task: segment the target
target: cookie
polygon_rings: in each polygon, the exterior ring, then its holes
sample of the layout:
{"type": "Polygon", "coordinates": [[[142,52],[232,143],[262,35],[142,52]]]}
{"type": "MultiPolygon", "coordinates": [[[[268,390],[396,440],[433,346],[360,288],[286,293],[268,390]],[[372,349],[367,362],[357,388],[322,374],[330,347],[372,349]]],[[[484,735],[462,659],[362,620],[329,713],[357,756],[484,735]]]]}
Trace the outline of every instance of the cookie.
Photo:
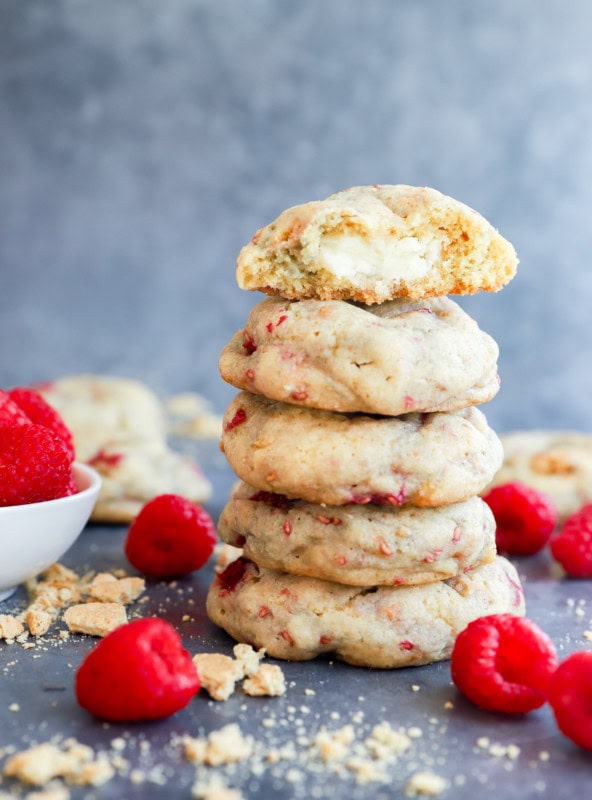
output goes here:
{"type": "Polygon", "coordinates": [[[37,387],[47,401],[59,411],[73,434],[77,459],[91,465],[102,475],[102,486],[91,519],[103,522],[124,523],[132,521],[143,505],[157,495],[165,493],[180,494],[200,504],[211,496],[211,485],[193,460],[172,450],[167,443],[167,416],[158,397],[144,383],[126,378],[89,374],[80,374],[64,377],[37,387]]]}
{"type": "Polygon", "coordinates": [[[495,558],[495,522],[488,505],[476,496],[462,503],[432,508],[365,506],[320,506],[261,491],[241,482],[234,491],[218,520],[218,534],[228,544],[243,548],[244,555],[261,567],[356,586],[418,584],[448,579],[495,558]]]}
{"type": "Polygon", "coordinates": [[[238,332],[222,352],[219,364],[223,379],[234,386],[280,401],[341,412],[360,412],[395,416],[414,411],[446,411],[486,402],[496,395],[499,387],[497,371],[498,346],[457,304],[446,297],[423,301],[396,300],[373,306],[363,306],[337,301],[307,300],[292,302],[270,297],[252,310],[244,330],[238,332]]]}
{"type": "Polygon", "coordinates": [[[211,620],[239,641],[247,642],[256,648],[264,647],[268,656],[295,661],[311,659],[321,654],[331,654],[353,665],[381,668],[401,667],[424,664],[449,658],[456,635],[473,619],[491,613],[524,614],[524,599],[517,572],[511,564],[500,556],[494,561],[450,580],[415,586],[381,587],[354,587],[307,577],[296,576],[262,568],[241,557],[214,579],[207,596],[207,611],[211,620]]]}
{"type": "Polygon", "coordinates": [[[478,213],[464,204],[433,189],[400,185],[352,187],[331,196],[325,200],[306,203],[286,210],[274,221],[257,231],[251,242],[241,249],[237,263],[237,280],[240,287],[292,299],[310,298],[360,301],[364,303],[378,303],[398,297],[421,298],[499,290],[515,275],[517,260],[513,247],[478,213]]]}
{"type": "Polygon", "coordinates": [[[495,433],[489,428],[482,412],[473,407],[451,412],[406,415],[399,417],[376,417],[365,415],[349,415],[281,403],[241,391],[228,406],[223,422],[222,445],[232,469],[245,482],[259,489],[309,501],[334,505],[373,503],[399,505],[407,502],[419,506],[436,506],[463,501],[480,492],[491,480],[502,463],[502,447],[495,433]]]}
{"type": "Polygon", "coordinates": [[[197,503],[204,503],[211,496],[211,485],[194,462],[185,456],[172,451],[164,443],[134,440],[129,442],[116,442],[106,445],[87,462],[97,470],[102,478],[102,484],[97,502],[91,516],[93,521],[126,523],[132,521],[145,503],[158,495],[167,493],[178,494],[197,503]]]}
{"type": "Polygon", "coordinates": [[[528,430],[509,433],[501,437],[504,450],[503,465],[494,478],[492,485],[515,481],[519,481],[548,494],[557,506],[560,521],[578,510],[584,505],[592,502],[592,434],[573,431],[543,430],[528,430]]]}
{"type": "Polygon", "coordinates": [[[164,441],[166,436],[166,421],[159,399],[149,388],[140,382],[125,378],[87,374],[81,374],[64,377],[37,387],[48,403],[59,411],[73,434],[77,460],[88,461],[109,442],[136,440],[144,441],[164,441]]]}

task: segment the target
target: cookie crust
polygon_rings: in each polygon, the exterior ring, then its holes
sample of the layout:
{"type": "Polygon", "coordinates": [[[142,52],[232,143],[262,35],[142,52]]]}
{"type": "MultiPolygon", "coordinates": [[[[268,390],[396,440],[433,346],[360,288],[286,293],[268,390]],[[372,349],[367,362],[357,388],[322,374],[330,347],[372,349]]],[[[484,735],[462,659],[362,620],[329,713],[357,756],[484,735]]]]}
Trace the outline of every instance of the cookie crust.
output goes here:
{"type": "Polygon", "coordinates": [[[237,262],[237,280],[240,287],[292,299],[309,298],[361,301],[370,305],[398,297],[421,298],[451,294],[470,294],[481,290],[498,291],[515,275],[517,260],[513,247],[478,213],[464,204],[431,188],[403,185],[355,186],[323,199],[288,208],[274,221],[257,231],[252,240],[240,250],[237,262]]]}
{"type": "Polygon", "coordinates": [[[320,506],[265,493],[243,483],[237,486],[218,520],[218,534],[225,543],[242,548],[245,557],[268,569],[356,586],[420,584],[449,579],[495,558],[495,521],[488,505],[476,496],[464,502],[432,509],[427,508],[376,506],[320,506]]]}
{"type": "Polygon", "coordinates": [[[241,391],[230,404],[224,417],[222,445],[232,469],[242,480],[258,489],[328,505],[379,503],[393,505],[437,506],[463,501],[480,492],[490,481],[501,465],[502,447],[495,433],[489,428],[482,412],[473,407],[451,412],[405,415],[397,418],[341,414],[280,403],[241,391]]]}
{"type": "Polygon", "coordinates": [[[363,306],[337,301],[302,300],[297,303],[270,297],[253,308],[244,329],[236,333],[221,355],[219,365],[223,379],[238,388],[284,402],[342,412],[360,412],[395,416],[416,411],[446,411],[486,402],[494,397],[499,387],[497,368],[498,346],[458,305],[446,297],[423,301],[396,300],[373,306],[363,306]]]}
{"type": "Polygon", "coordinates": [[[211,620],[239,641],[247,642],[258,648],[265,647],[268,655],[276,658],[299,661],[330,653],[353,665],[380,668],[391,668],[425,664],[449,658],[457,634],[471,621],[486,614],[499,613],[525,614],[523,593],[516,569],[499,555],[494,562],[477,568],[459,578],[417,586],[381,587],[352,587],[313,578],[295,576],[260,568],[252,562],[240,559],[212,582],[207,599],[207,611],[211,620]]]}

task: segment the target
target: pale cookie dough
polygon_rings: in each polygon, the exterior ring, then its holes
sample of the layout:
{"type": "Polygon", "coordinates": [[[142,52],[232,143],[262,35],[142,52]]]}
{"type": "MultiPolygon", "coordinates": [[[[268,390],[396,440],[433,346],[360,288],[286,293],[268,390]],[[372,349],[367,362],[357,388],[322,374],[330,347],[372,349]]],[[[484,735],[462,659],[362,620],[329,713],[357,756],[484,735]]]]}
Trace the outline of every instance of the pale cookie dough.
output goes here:
{"type": "Polygon", "coordinates": [[[102,478],[102,484],[97,502],[91,517],[95,521],[126,523],[133,520],[145,503],[158,495],[168,493],[177,494],[197,503],[204,503],[211,495],[211,486],[197,465],[186,456],[173,451],[160,442],[144,442],[133,441],[113,443],[104,447],[101,452],[88,462],[98,471],[102,478]]]}
{"type": "Polygon", "coordinates": [[[222,443],[229,463],[239,478],[256,488],[318,503],[334,505],[375,503],[397,505],[407,502],[419,506],[435,506],[464,501],[477,494],[490,482],[502,463],[502,448],[498,438],[488,426],[484,414],[474,407],[446,413],[410,414],[395,418],[340,414],[276,402],[242,391],[230,404],[224,418],[222,443]]]}
{"type": "Polygon", "coordinates": [[[413,586],[357,588],[306,577],[295,576],[260,568],[245,559],[239,559],[214,579],[207,596],[207,609],[210,619],[239,641],[247,641],[256,647],[265,647],[269,656],[288,660],[307,660],[324,653],[330,653],[351,664],[370,667],[389,668],[424,664],[449,658],[457,634],[471,621],[486,614],[501,613],[524,614],[523,592],[515,568],[501,556],[494,561],[448,581],[413,586]]]}
{"type": "Polygon", "coordinates": [[[363,412],[395,416],[414,411],[446,411],[486,402],[496,395],[499,387],[497,368],[498,346],[458,305],[447,297],[422,301],[396,300],[378,305],[364,306],[338,301],[305,300],[292,302],[276,298],[265,299],[252,310],[244,330],[238,332],[222,352],[219,364],[223,379],[239,388],[285,402],[341,412],[363,412]]]}
{"type": "Polygon", "coordinates": [[[250,243],[243,247],[237,260],[237,280],[240,287],[292,299],[312,297],[320,299],[355,300],[367,303],[378,303],[398,297],[421,298],[451,294],[470,294],[481,290],[498,291],[516,274],[517,258],[513,247],[476,211],[434,189],[401,185],[356,186],[323,199],[287,209],[273,222],[257,231],[250,243]]]}
{"type": "Polygon", "coordinates": [[[64,377],[37,387],[47,401],[61,414],[73,435],[77,460],[89,461],[106,445],[114,441],[138,440],[143,441],[164,441],[166,436],[166,420],[161,404],[157,396],[146,385],[134,380],[112,376],[81,374],[64,377]]]}
{"type": "Polygon", "coordinates": [[[243,483],[234,492],[218,520],[218,534],[223,541],[242,548],[245,556],[262,567],[356,586],[418,584],[448,579],[495,558],[495,521],[487,504],[477,497],[458,504],[422,509],[407,505],[399,508],[372,505],[356,506],[319,506],[260,491],[243,483]]]}
{"type": "Polygon", "coordinates": [[[521,482],[549,495],[556,505],[561,521],[588,503],[592,503],[592,435],[583,432],[551,430],[527,430],[512,432],[501,436],[504,452],[503,466],[493,479],[493,485],[516,481],[521,482]]]}

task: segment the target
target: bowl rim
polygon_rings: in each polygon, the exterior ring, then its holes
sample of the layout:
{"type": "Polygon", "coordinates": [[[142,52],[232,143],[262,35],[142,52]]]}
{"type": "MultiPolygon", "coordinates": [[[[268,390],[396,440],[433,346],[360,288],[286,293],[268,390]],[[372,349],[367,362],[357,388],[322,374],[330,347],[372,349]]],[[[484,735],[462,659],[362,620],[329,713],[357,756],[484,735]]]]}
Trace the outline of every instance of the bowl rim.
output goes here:
{"type": "Polygon", "coordinates": [[[80,489],[74,494],[48,500],[9,506],[4,506],[0,507],[0,516],[11,512],[14,513],[18,512],[25,513],[25,509],[42,509],[50,505],[53,507],[60,505],[75,503],[98,494],[102,483],[101,475],[93,468],[82,462],[74,461],[72,464],[72,470],[75,481],[78,487],[82,481],[89,484],[83,489],[80,489]]]}

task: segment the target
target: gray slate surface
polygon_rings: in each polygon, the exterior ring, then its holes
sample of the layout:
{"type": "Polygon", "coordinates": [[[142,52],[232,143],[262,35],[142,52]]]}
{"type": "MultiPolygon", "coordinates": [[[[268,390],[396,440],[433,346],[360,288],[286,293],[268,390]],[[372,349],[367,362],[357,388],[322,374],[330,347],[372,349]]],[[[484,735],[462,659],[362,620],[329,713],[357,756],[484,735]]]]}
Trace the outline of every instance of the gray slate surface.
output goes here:
{"type": "Polygon", "coordinates": [[[503,390],[486,411],[497,430],[542,425],[591,429],[590,324],[589,211],[592,206],[592,51],[592,9],[586,0],[502,0],[487,4],[468,0],[401,2],[186,0],[127,2],[80,0],[2,0],[0,7],[0,327],[0,386],[85,370],[141,377],[163,392],[195,387],[223,408],[233,393],[217,376],[217,354],[258,298],[235,287],[234,264],[238,250],[256,230],[286,207],[356,184],[398,182],[433,186],[476,207],[513,242],[521,259],[520,275],[502,294],[469,299],[464,305],[500,343],[503,390]]]}

